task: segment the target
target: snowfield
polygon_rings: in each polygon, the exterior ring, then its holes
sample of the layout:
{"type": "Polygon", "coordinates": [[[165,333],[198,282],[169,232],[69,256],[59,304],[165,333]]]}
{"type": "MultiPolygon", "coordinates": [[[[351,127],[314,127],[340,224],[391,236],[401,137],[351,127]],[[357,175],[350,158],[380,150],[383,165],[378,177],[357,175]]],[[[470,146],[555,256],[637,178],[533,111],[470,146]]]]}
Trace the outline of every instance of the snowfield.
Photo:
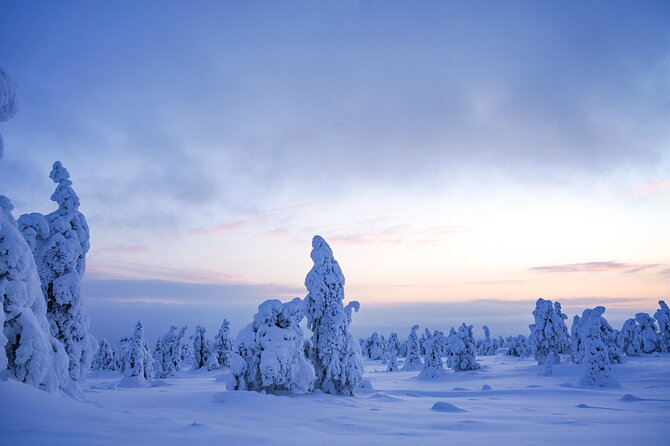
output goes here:
{"type": "Polygon", "coordinates": [[[612,366],[620,387],[588,388],[578,385],[583,367],[567,363],[553,366],[553,376],[541,376],[543,369],[531,358],[523,359],[502,355],[477,357],[483,368],[475,371],[456,373],[448,369],[444,378],[428,381],[416,379],[418,372],[386,372],[386,365],[375,361],[365,361],[366,376],[373,389],[360,387],[354,396],[337,396],[316,392],[303,395],[280,395],[226,390],[227,370],[186,372],[175,378],[155,381],[156,386],[149,388],[116,388],[122,375],[110,372],[91,373],[83,384],[84,400],[78,401],[61,393],[52,394],[9,379],[0,382],[0,437],[3,445],[226,445],[332,445],[446,444],[519,445],[565,444],[624,445],[667,445],[670,422],[670,354],[657,354],[627,358],[624,364],[612,366]]]}

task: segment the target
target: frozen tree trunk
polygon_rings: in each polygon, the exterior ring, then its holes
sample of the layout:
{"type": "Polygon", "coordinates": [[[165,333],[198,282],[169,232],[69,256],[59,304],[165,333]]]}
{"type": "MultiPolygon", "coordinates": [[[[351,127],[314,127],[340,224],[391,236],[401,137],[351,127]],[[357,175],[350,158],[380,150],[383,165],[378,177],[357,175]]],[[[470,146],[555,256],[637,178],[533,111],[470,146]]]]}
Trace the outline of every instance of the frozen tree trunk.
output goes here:
{"type": "Polygon", "coordinates": [[[81,295],[81,280],[85,274],[86,256],[89,249],[89,229],[84,216],[79,210],[79,199],[73,189],[68,171],[57,161],[53,165],[50,177],[57,185],[50,199],[58,204],[57,210],[45,216],[38,213],[25,214],[20,217],[18,223],[25,239],[32,248],[47,305],[47,317],[49,321],[51,334],[63,343],[69,358],[68,367],[71,379],[75,381],[83,380],[85,374],[89,369],[92,358],[97,348],[97,341],[89,334],[90,322],[81,295]]]}
{"type": "Polygon", "coordinates": [[[305,285],[309,293],[305,298],[307,322],[312,332],[313,355],[312,359],[316,375],[316,387],[327,393],[346,395],[352,395],[363,377],[363,367],[360,349],[349,330],[349,318],[343,307],[345,280],[339,265],[335,259],[331,249],[324,239],[319,236],[313,237],[311,257],[314,263],[305,280],[305,285]]]}
{"type": "Polygon", "coordinates": [[[13,376],[17,379],[48,391],[55,391],[60,387],[64,389],[71,383],[67,370],[68,359],[62,344],[50,334],[48,321],[46,315],[46,307],[35,262],[30,248],[19,231],[16,222],[11,214],[13,207],[6,197],[0,195],[0,301],[3,307],[3,333],[0,339],[4,344],[3,353],[0,360],[13,376]]]}

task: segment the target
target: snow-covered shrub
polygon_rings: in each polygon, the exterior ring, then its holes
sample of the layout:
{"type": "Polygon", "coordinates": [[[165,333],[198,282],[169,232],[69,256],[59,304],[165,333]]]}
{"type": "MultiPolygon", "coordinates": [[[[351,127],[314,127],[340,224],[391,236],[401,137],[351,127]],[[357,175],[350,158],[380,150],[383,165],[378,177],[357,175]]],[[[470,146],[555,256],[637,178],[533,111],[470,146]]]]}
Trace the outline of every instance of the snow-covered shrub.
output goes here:
{"type": "Polygon", "coordinates": [[[304,316],[305,305],[301,299],[297,298],[283,304],[278,300],[267,300],[260,305],[252,323],[242,329],[235,340],[230,361],[231,374],[228,384],[229,390],[286,391],[297,393],[305,393],[311,391],[315,378],[313,366],[304,355],[304,339],[300,323],[304,316]]]}
{"type": "Polygon", "coordinates": [[[210,357],[215,360],[217,365],[215,368],[226,367],[230,367],[230,357],[232,350],[232,342],[230,335],[229,320],[224,319],[220,328],[211,345],[210,357]]]}
{"type": "Polygon", "coordinates": [[[98,351],[96,353],[92,361],[91,366],[91,370],[97,371],[100,370],[112,371],[117,369],[117,365],[114,350],[106,339],[103,339],[99,345],[98,351]]]}
{"type": "Polygon", "coordinates": [[[369,358],[373,360],[380,360],[384,359],[385,355],[385,344],[382,338],[377,332],[373,332],[371,336],[367,339],[367,346],[366,350],[369,354],[369,358]]]}
{"type": "Polygon", "coordinates": [[[635,318],[639,325],[643,344],[643,349],[644,353],[652,353],[660,350],[660,337],[655,325],[654,319],[648,313],[636,313],[635,318]]]}
{"type": "Polygon", "coordinates": [[[207,343],[205,335],[206,330],[204,327],[197,325],[195,331],[191,338],[193,345],[193,369],[195,370],[200,369],[206,366],[209,358],[209,349],[207,343]]]}
{"type": "Polygon", "coordinates": [[[507,338],[506,343],[508,349],[507,354],[512,356],[525,357],[530,356],[530,348],[528,344],[528,338],[523,335],[518,335],[516,336],[511,336],[507,338]]]}
{"type": "Polygon", "coordinates": [[[128,341],[125,346],[126,350],[124,367],[123,373],[126,378],[132,378],[137,377],[142,381],[150,381],[153,377],[153,369],[154,371],[153,360],[146,340],[144,337],[143,323],[138,321],[133,335],[128,341]]]}
{"type": "MultiPolygon", "coordinates": [[[[0,122],[4,122],[12,118],[17,113],[18,109],[17,87],[15,82],[10,78],[4,70],[0,66],[0,122]]],[[[4,146],[2,136],[0,133],[0,161],[3,157],[4,146]]]]}
{"type": "Polygon", "coordinates": [[[624,353],[628,356],[637,356],[643,354],[643,342],[640,328],[635,319],[630,318],[624,322],[621,332],[624,353]]]}
{"type": "Polygon", "coordinates": [[[58,204],[58,210],[44,216],[38,213],[24,214],[18,220],[19,227],[25,239],[31,247],[41,282],[41,287],[47,303],[47,317],[49,321],[51,334],[63,343],[69,358],[69,372],[72,380],[80,382],[89,369],[92,358],[96,350],[96,342],[89,333],[90,323],[81,295],[81,281],[85,273],[86,255],[89,249],[89,230],[85,217],[79,210],[79,198],[71,186],[70,174],[60,162],[56,160],[49,176],[57,185],[50,199],[58,204]]]}
{"type": "Polygon", "coordinates": [[[531,333],[528,340],[532,352],[539,365],[543,365],[548,357],[555,361],[560,359],[560,353],[569,351],[570,345],[569,337],[567,327],[565,324],[566,315],[562,313],[560,303],[552,304],[552,301],[539,298],[536,303],[536,306],[533,312],[535,323],[529,326],[531,333]]]}
{"type": "Polygon", "coordinates": [[[457,331],[452,328],[447,339],[447,347],[446,349],[448,354],[447,363],[450,368],[455,371],[459,371],[476,370],[480,368],[480,364],[476,362],[476,349],[471,325],[467,327],[464,322],[457,331]]]}
{"type": "Polygon", "coordinates": [[[314,263],[305,280],[305,285],[309,293],[305,298],[307,323],[312,332],[313,353],[312,360],[317,379],[316,387],[327,393],[351,395],[361,379],[364,373],[360,348],[349,331],[350,311],[348,315],[343,306],[345,280],[339,265],[335,259],[331,249],[324,239],[319,236],[313,237],[311,257],[314,263]]]}
{"type": "Polygon", "coordinates": [[[181,346],[187,327],[183,326],[181,329],[173,325],[166,334],[158,338],[154,350],[153,357],[156,375],[157,378],[165,378],[177,375],[182,369],[181,346]]]}
{"type": "Polygon", "coordinates": [[[654,317],[658,323],[659,333],[659,347],[661,351],[666,352],[670,352],[670,309],[664,300],[659,300],[659,304],[660,308],[656,311],[654,317]]]}
{"type": "Polygon", "coordinates": [[[602,326],[603,314],[605,310],[601,305],[593,309],[588,309],[583,312],[579,326],[579,334],[584,344],[583,373],[581,379],[582,384],[588,386],[604,386],[611,385],[616,383],[612,374],[609,356],[606,345],[601,338],[603,334],[602,326]]]}
{"type": "Polygon", "coordinates": [[[13,206],[6,197],[0,195],[0,302],[3,307],[3,333],[0,339],[4,346],[0,360],[10,373],[19,380],[49,391],[56,391],[59,387],[67,388],[70,382],[68,371],[68,358],[62,344],[50,334],[46,305],[36,265],[30,248],[21,234],[11,213],[13,206]]]}
{"type": "Polygon", "coordinates": [[[483,328],[485,338],[478,343],[478,348],[477,350],[479,355],[483,356],[487,356],[494,355],[497,349],[492,340],[490,335],[490,331],[488,326],[484,325],[483,328]]]}
{"type": "Polygon", "coordinates": [[[412,371],[421,370],[423,366],[421,360],[419,339],[416,333],[419,327],[418,325],[414,325],[411,329],[411,331],[406,342],[406,357],[403,369],[405,371],[412,371]]]}
{"type": "Polygon", "coordinates": [[[424,346],[425,351],[423,365],[422,369],[418,376],[419,379],[434,379],[443,377],[446,375],[446,371],[443,366],[441,356],[443,346],[443,342],[440,340],[445,336],[441,333],[436,333],[435,335],[427,334],[424,346]]]}

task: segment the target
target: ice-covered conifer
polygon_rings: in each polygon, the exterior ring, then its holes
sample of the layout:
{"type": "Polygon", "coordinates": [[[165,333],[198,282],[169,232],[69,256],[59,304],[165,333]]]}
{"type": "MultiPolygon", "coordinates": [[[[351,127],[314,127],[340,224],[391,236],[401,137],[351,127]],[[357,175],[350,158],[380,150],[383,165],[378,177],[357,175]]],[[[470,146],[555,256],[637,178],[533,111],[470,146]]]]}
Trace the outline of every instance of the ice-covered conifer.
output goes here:
{"type": "Polygon", "coordinates": [[[305,280],[305,285],[309,293],[305,298],[307,323],[312,332],[313,354],[312,359],[316,376],[316,387],[327,393],[351,395],[362,379],[364,373],[360,348],[349,331],[350,311],[348,315],[343,306],[345,280],[339,265],[326,241],[321,236],[315,236],[312,241],[311,257],[314,263],[305,280]]]}
{"type": "Polygon", "coordinates": [[[207,343],[205,335],[206,330],[204,327],[197,325],[195,331],[196,332],[192,335],[193,349],[193,359],[194,357],[193,366],[194,370],[200,369],[206,366],[209,358],[209,349],[207,343]]]}
{"type": "Polygon", "coordinates": [[[211,355],[218,365],[216,368],[223,367],[230,367],[230,357],[232,350],[232,342],[230,335],[229,321],[225,318],[211,346],[212,348],[211,355]]]}
{"type": "Polygon", "coordinates": [[[670,352],[670,309],[664,300],[659,300],[659,304],[660,308],[656,311],[654,317],[658,323],[659,333],[659,347],[661,351],[666,352],[670,352]]]}
{"type": "Polygon", "coordinates": [[[545,300],[541,298],[536,301],[536,306],[533,312],[535,323],[530,325],[531,334],[529,338],[529,344],[532,352],[539,365],[543,365],[548,358],[554,361],[560,361],[560,353],[569,351],[570,345],[568,333],[565,323],[566,315],[562,313],[560,303],[552,304],[551,300],[545,300]]]}
{"type": "Polygon", "coordinates": [[[476,362],[476,348],[472,331],[472,326],[466,326],[464,322],[457,331],[452,329],[447,339],[447,353],[448,351],[447,363],[450,368],[455,371],[459,371],[476,370],[480,368],[480,364],[476,362]]]}
{"type": "Polygon", "coordinates": [[[654,319],[648,313],[636,313],[635,318],[639,325],[643,344],[643,349],[644,353],[652,353],[660,350],[660,339],[659,334],[656,328],[654,319]]]}
{"type": "Polygon", "coordinates": [[[418,375],[418,379],[435,379],[444,377],[446,375],[446,371],[443,366],[441,356],[443,348],[443,343],[442,338],[445,336],[441,333],[435,333],[434,335],[427,333],[424,346],[425,352],[422,371],[418,375]]]}
{"type": "Polygon", "coordinates": [[[574,315],[571,328],[570,337],[571,346],[570,355],[572,362],[579,365],[584,354],[584,346],[580,334],[580,323],[581,319],[578,315],[574,315]]]}
{"type": "Polygon", "coordinates": [[[396,357],[400,354],[401,346],[397,333],[392,332],[389,337],[386,348],[389,358],[393,353],[396,357]]]}
{"type": "Polygon", "coordinates": [[[624,322],[621,332],[624,353],[628,356],[637,356],[642,354],[643,350],[643,343],[640,328],[635,319],[630,318],[624,322]]]}
{"type": "Polygon", "coordinates": [[[51,334],[63,343],[69,358],[69,372],[72,380],[80,382],[89,369],[92,358],[97,348],[96,341],[89,333],[90,322],[81,298],[81,281],[85,273],[86,255],[89,249],[89,230],[85,217],[79,210],[79,198],[73,189],[69,171],[57,160],[53,165],[50,177],[57,185],[50,199],[58,204],[57,210],[45,216],[38,213],[24,214],[18,220],[19,227],[24,237],[32,249],[41,282],[41,287],[47,303],[47,317],[49,321],[51,334]]]}
{"type": "Polygon", "coordinates": [[[478,348],[478,354],[484,356],[489,356],[495,354],[496,349],[490,335],[490,331],[488,326],[484,325],[483,329],[485,337],[484,340],[480,341],[478,348]]]}
{"type": "Polygon", "coordinates": [[[377,332],[373,332],[371,336],[367,339],[367,350],[369,353],[369,358],[373,360],[380,360],[384,359],[385,353],[385,349],[384,342],[380,336],[377,332]]]}
{"type": "Polygon", "coordinates": [[[165,378],[177,375],[182,369],[181,347],[183,338],[187,329],[184,325],[181,329],[173,325],[166,334],[158,338],[154,351],[153,356],[156,374],[157,378],[165,378]]]}
{"type": "Polygon", "coordinates": [[[98,351],[96,353],[91,364],[91,370],[97,371],[100,370],[112,371],[117,369],[117,365],[114,350],[106,339],[103,339],[99,345],[98,351]]]}
{"type": "Polygon", "coordinates": [[[42,291],[36,265],[29,246],[21,234],[11,213],[13,206],[7,197],[0,196],[0,303],[3,307],[2,323],[3,327],[0,343],[4,343],[3,353],[0,357],[1,364],[17,379],[48,391],[56,391],[59,387],[67,388],[70,382],[67,370],[68,359],[62,344],[50,334],[45,300],[42,291]]]}
{"type": "MultiPolygon", "coordinates": [[[[4,122],[12,118],[17,113],[18,109],[17,87],[15,82],[10,78],[4,70],[0,66],[0,122],[4,122]]],[[[2,136],[0,133],[0,161],[3,157],[4,147],[2,136]]]]}
{"type": "Polygon", "coordinates": [[[153,377],[154,366],[152,357],[146,340],[144,337],[143,323],[138,321],[133,335],[125,344],[125,363],[123,369],[124,377],[129,378],[137,378],[142,384],[146,381],[150,381],[153,377]]]}
{"type": "Polygon", "coordinates": [[[311,391],[315,378],[313,366],[304,355],[304,339],[300,323],[304,316],[305,305],[301,299],[297,298],[283,304],[278,300],[267,300],[260,305],[252,323],[242,329],[235,340],[230,362],[231,374],[228,384],[229,390],[286,391],[297,393],[305,393],[311,391]]]}
{"type": "Polygon", "coordinates": [[[606,346],[601,338],[603,334],[602,328],[602,315],[606,309],[601,306],[591,309],[587,309],[582,314],[579,326],[579,333],[584,344],[583,373],[581,379],[582,384],[588,386],[604,386],[611,385],[616,383],[612,374],[608,351],[606,346]]]}
{"type": "Polygon", "coordinates": [[[423,366],[421,360],[419,339],[416,333],[419,327],[418,325],[414,325],[411,329],[411,331],[406,342],[406,357],[403,369],[405,371],[412,371],[421,370],[423,366]]]}
{"type": "Polygon", "coordinates": [[[530,348],[528,344],[528,338],[523,335],[519,335],[515,337],[513,336],[508,338],[506,342],[508,349],[507,354],[513,356],[526,357],[530,355],[530,348]]]}

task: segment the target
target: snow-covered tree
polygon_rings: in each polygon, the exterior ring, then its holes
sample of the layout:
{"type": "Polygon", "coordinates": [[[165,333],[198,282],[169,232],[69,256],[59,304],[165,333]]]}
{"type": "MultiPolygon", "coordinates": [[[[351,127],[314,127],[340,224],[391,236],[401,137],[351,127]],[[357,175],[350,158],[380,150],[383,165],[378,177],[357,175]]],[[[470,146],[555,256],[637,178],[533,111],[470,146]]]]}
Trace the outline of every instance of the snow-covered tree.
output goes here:
{"type": "Polygon", "coordinates": [[[530,348],[528,344],[528,338],[523,335],[518,335],[516,336],[511,336],[507,338],[506,343],[508,349],[507,354],[512,356],[525,357],[530,356],[530,348]]]}
{"type": "Polygon", "coordinates": [[[68,358],[62,344],[50,334],[46,305],[36,265],[30,248],[21,234],[11,213],[13,206],[7,197],[0,196],[0,299],[3,309],[1,320],[3,327],[0,344],[4,344],[0,356],[0,371],[7,368],[10,374],[20,381],[28,383],[48,391],[56,391],[59,387],[68,388],[70,381],[68,370],[68,358]]]}
{"type": "Polygon", "coordinates": [[[103,339],[100,344],[98,350],[95,355],[92,362],[91,366],[91,370],[97,371],[100,370],[112,371],[117,369],[117,364],[114,350],[106,339],[103,339]]]}
{"type": "Polygon", "coordinates": [[[570,347],[570,342],[567,327],[565,324],[566,315],[562,313],[560,303],[552,304],[552,301],[539,298],[536,303],[536,306],[533,312],[535,323],[529,326],[531,333],[528,340],[532,352],[539,365],[543,365],[548,357],[553,361],[560,360],[560,353],[569,351],[570,347]]]}
{"type": "Polygon", "coordinates": [[[369,354],[369,358],[373,360],[380,360],[384,359],[385,355],[385,344],[382,338],[377,332],[373,332],[371,336],[367,339],[367,349],[366,349],[369,354]]]}
{"type": "Polygon", "coordinates": [[[571,361],[576,364],[579,364],[584,354],[584,346],[580,334],[580,325],[581,319],[578,315],[574,315],[573,318],[570,335],[570,340],[571,348],[570,353],[571,361]]]}
{"type": "Polygon", "coordinates": [[[267,300],[260,305],[252,323],[242,329],[235,340],[230,361],[231,374],[228,384],[229,390],[285,391],[296,393],[305,393],[311,390],[315,379],[314,368],[304,354],[304,339],[300,323],[304,316],[305,304],[301,299],[297,298],[283,304],[278,300],[267,300]]]}
{"type": "Polygon", "coordinates": [[[361,380],[364,372],[360,348],[349,331],[350,311],[348,315],[343,306],[345,280],[339,265],[326,241],[321,236],[315,236],[312,241],[311,257],[314,263],[305,280],[305,285],[309,293],[305,298],[307,323],[312,332],[313,353],[312,360],[317,378],[316,387],[327,393],[351,395],[361,380]]]}
{"type": "Polygon", "coordinates": [[[660,350],[660,337],[655,325],[654,319],[648,313],[636,313],[635,319],[639,325],[640,330],[643,343],[643,349],[644,353],[652,353],[660,350]]]}
{"type": "Polygon", "coordinates": [[[230,335],[229,321],[225,318],[222,324],[210,347],[211,348],[210,355],[210,360],[208,364],[208,369],[210,370],[217,369],[221,367],[228,367],[230,364],[230,357],[232,350],[232,342],[230,335]]]}
{"type": "Polygon", "coordinates": [[[396,332],[392,332],[388,338],[386,347],[387,353],[389,357],[393,354],[397,357],[400,353],[401,348],[401,344],[399,340],[396,332]]]}
{"type": "Polygon", "coordinates": [[[476,348],[472,331],[472,326],[467,326],[463,322],[457,331],[452,328],[447,339],[447,347],[446,349],[448,354],[447,363],[450,368],[455,371],[459,371],[476,370],[480,368],[480,364],[476,362],[476,348]]]}
{"type": "Polygon", "coordinates": [[[181,347],[183,338],[188,327],[184,325],[181,329],[173,325],[166,334],[158,338],[154,350],[153,357],[156,373],[156,377],[161,378],[165,378],[177,375],[182,369],[181,347]]]}
{"type": "Polygon", "coordinates": [[[412,371],[421,370],[423,367],[421,360],[419,339],[416,333],[419,327],[418,325],[414,325],[411,329],[410,333],[406,342],[406,357],[403,369],[405,371],[412,371]]]}
{"type": "Polygon", "coordinates": [[[606,309],[601,306],[591,309],[583,311],[579,326],[579,330],[580,336],[584,344],[583,373],[581,379],[582,384],[588,386],[604,386],[616,384],[612,372],[607,347],[601,338],[603,334],[602,325],[602,315],[606,309]]]}
{"type": "Polygon", "coordinates": [[[123,371],[125,378],[134,378],[143,383],[152,379],[154,370],[153,359],[150,352],[147,341],[144,337],[143,323],[138,321],[133,335],[126,343],[125,348],[126,350],[123,371]]]}
{"type": "Polygon", "coordinates": [[[97,348],[97,342],[89,333],[90,322],[81,298],[81,281],[85,273],[86,255],[89,249],[89,230],[85,217],[79,210],[79,198],[73,189],[69,173],[60,162],[56,160],[49,176],[57,185],[50,199],[58,204],[58,210],[44,216],[38,213],[24,214],[18,220],[19,228],[32,250],[40,277],[42,290],[47,302],[47,317],[49,321],[51,334],[63,343],[69,358],[69,372],[72,380],[80,382],[89,369],[92,358],[97,348]]]}
{"type": "Polygon", "coordinates": [[[393,350],[391,350],[387,352],[387,372],[392,372],[397,371],[399,370],[397,360],[397,353],[393,350]]]}
{"type": "Polygon", "coordinates": [[[195,331],[195,332],[192,336],[194,361],[193,364],[193,369],[195,370],[200,369],[206,366],[209,358],[209,349],[207,343],[205,335],[206,330],[204,327],[197,325],[195,331]]]}
{"type": "MultiPolygon", "coordinates": [[[[0,66],[0,122],[4,122],[12,118],[18,111],[17,87],[15,82],[10,78],[4,70],[0,66]]],[[[3,157],[4,151],[4,145],[1,133],[0,135],[0,161],[3,157]]]]}
{"type": "Polygon", "coordinates": [[[623,352],[628,356],[637,356],[643,354],[643,343],[640,328],[635,319],[630,318],[625,321],[621,331],[623,352]]]}
{"type": "Polygon", "coordinates": [[[659,347],[661,351],[666,352],[670,352],[670,309],[664,300],[659,300],[659,304],[660,308],[656,311],[654,317],[658,323],[659,333],[659,347]]]}
{"type": "Polygon", "coordinates": [[[483,329],[485,337],[484,340],[480,341],[478,347],[478,354],[482,356],[489,356],[495,354],[496,349],[490,335],[490,331],[488,326],[484,325],[483,329]]]}
{"type": "Polygon", "coordinates": [[[446,371],[443,366],[441,356],[443,345],[441,338],[445,336],[441,333],[435,333],[435,335],[428,333],[426,336],[424,347],[425,351],[422,369],[418,376],[419,379],[432,379],[441,378],[446,375],[446,371]]]}

